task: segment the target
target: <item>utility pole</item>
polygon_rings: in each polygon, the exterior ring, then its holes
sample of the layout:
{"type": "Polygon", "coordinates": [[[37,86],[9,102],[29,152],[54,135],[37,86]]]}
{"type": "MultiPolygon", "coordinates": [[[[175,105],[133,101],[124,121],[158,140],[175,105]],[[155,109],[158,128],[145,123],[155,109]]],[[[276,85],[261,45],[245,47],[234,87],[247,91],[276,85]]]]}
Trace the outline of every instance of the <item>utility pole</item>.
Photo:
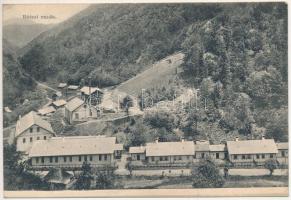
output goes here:
{"type": "Polygon", "coordinates": [[[91,76],[88,77],[89,81],[89,106],[91,112],[91,76]]]}

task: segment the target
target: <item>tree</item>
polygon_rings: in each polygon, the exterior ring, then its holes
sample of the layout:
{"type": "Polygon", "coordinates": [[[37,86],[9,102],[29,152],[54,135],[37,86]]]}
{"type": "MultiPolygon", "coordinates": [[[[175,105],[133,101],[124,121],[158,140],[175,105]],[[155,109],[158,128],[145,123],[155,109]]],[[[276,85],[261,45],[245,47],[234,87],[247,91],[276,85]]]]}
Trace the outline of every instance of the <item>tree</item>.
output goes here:
{"type": "Polygon", "coordinates": [[[125,109],[126,113],[129,114],[129,108],[132,107],[133,107],[133,100],[128,94],[123,100],[121,103],[121,107],[125,109]]]}
{"type": "Polygon", "coordinates": [[[82,190],[89,189],[90,189],[91,185],[91,181],[93,178],[92,172],[91,169],[90,163],[88,163],[84,161],[82,165],[81,170],[82,171],[76,182],[76,189],[82,190]]]}
{"type": "Polygon", "coordinates": [[[277,161],[273,159],[270,159],[266,161],[264,165],[264,167],[270,171],[270,175],[271,177],[275,169],[277,169],[278,166],[278,162],[277,161]]]}
{"type": "Polygon", "coordinates": [[[201,160],[197,168],[194,167],[192,170],[192,178],[193,182],[192,186],[195,188],[219,188],[223,186],[225,181],[223,177],[221,175],[219,171],[219,168],[210,160],[201,160]]]}
{"type": "Polygon", "coordinates": [[[110,189],[114,188],[115,180],[112,170],[107,170],[103,171],[98,171],[96,175],[96,189],[110,189]]]}

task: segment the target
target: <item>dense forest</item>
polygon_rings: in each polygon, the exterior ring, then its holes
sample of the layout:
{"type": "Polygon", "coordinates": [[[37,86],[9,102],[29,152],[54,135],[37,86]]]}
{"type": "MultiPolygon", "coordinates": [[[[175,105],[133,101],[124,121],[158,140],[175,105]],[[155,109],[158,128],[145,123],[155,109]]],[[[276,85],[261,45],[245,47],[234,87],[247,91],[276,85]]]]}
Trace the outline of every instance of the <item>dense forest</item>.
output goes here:
{"type": "MultiPolygon", "coordinates": [[[[287,55],[287,5],[283,3],[248,3],[246,4],[133,4],[97,5],[89,7],[78,15],[42,34],[23,49],[19,61],[23,69],[35,79],[40,81],[55,82],[59,81],[78,84],[90,74],[94,84],[102,87],[116,85],[132,77],[145,69],[148,65],[177,51],[182,51],[185,55],[183,67],[184,71],[179,77],[185,86],[200,89],[200,97],[208,101],[208,109],[194,112],[190,109],[181,114],[174,113],[174,117],[180,120],[173,120],[171,114],[162,116],[163,121],[167,121],[167,117],[171,117],[171,129],[164,127],[166,131],[170,132],[177,128],[181,129],[188,137],[210,137],[207,132],[230,134],[234,132],[245,137],[259,137],[264,134],[277,140],[286,141],[288,136],[287,117],[288,96],[287,89],[288,76],[287,55]]],[[[158,93],[169,92],[172,88],[166,88],[158,93]]],[[[148,119],[150,126],[154,127],[152,120],[148,119]]],[[[153,116],[158,120],[159,116],[153,116]]]]}

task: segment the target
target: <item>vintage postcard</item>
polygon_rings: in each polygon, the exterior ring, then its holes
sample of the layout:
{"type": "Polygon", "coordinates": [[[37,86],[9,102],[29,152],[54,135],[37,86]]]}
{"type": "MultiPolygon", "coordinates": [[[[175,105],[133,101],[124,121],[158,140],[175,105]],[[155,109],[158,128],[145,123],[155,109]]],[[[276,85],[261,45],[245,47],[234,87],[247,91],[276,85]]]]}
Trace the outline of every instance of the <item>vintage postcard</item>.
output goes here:
{"type": "Polygon", "coordinates": [[[288,33],[288,5],[283,2],[261,3],[257,2],[225,3],[184,3],[43,4],[4,4],[2,10],[3,78],[3,145],[4,197],[201,197],[288,196],[288,33]]]}

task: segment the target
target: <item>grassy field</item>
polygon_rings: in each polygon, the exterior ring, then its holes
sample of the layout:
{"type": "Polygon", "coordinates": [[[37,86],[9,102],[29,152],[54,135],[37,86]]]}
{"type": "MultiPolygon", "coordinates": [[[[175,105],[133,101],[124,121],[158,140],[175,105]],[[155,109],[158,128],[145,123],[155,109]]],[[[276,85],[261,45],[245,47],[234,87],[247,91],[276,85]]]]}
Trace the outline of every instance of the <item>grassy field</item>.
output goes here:
{"type": "MultiPolygon", "coordinates": [[[[120,184],[124,186],[125,189],[192,189],[192,182],[190,177],[162,177],[158,176],[152,177],[148,177],[142,176],[144,177],[125,177],[118,179],[120,184]]],[[[243,187],[241,188],[254,187],[288,187],[288,176],[275,176],[269,177],[271,176],[250,177],[234,176],[230,176],[226,181],[223,188],[238,188],[243,187]]]]}
{"type": "Polygon", "coordinates": [[[154,65],[143,72],[119,85],[117,88],[120,91],[125,92],[131,95],[136,96],[140,93],[142,89],[146,89],[165,86],[169,84],[169,81],[173,80],[176,75],[176,70],[183,62],[183,60],[184,54],[180,53],[178,53],[167,57],[164,59],[154,64],[152,64],[154,65]],[[168,61],[171,60],[170,62],[168,61]]]}

